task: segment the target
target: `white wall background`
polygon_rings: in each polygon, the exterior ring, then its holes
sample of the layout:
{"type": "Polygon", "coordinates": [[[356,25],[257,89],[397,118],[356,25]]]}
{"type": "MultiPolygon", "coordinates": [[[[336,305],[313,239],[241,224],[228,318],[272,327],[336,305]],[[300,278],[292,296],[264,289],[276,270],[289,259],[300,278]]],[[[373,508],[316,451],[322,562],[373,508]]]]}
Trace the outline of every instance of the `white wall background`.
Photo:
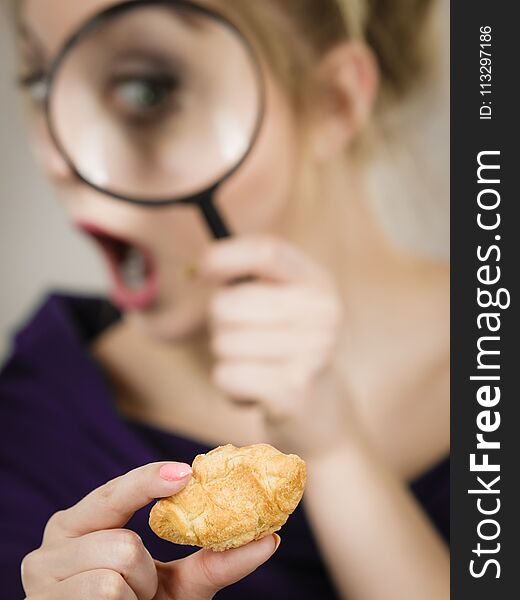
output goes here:
{"type": "MultiPolygon", "coordinates": [[[[90,244],[68,226],[47,184],[34,166],[24,133],[22,103],[15,86],[14,45],[5,15],[0,11],[0,362],[8,349],[10,337],[47,290],[58,288],[99,291],[105,284],[104,267],[90,244]]],[[[430,163],[431,177],[426,186],[422,172],[417,173],[416,182],[408,182],[404,188],[397,170],[384,163],[382,175],[384,194],[376,201],[384,205],[381,211],[389,227],[396,230],[398,238],[408,237],[408,243],[443,256],[448,255],[449,159],[449,130],[448,83],[449,79],[448,16],[449,0],[441,0],[440,32],[447,42],[439,46],[443,54],[439,73],[442,80],[436,84],[434,93],[427,93],[417,108],[404,115],[403,121],[413,133],[413,144],[393,158],[405,167],[415,155],[417,145],[421,146],[430,163]],[[390,197],[388,189],[394,189],[390,197]]]]}

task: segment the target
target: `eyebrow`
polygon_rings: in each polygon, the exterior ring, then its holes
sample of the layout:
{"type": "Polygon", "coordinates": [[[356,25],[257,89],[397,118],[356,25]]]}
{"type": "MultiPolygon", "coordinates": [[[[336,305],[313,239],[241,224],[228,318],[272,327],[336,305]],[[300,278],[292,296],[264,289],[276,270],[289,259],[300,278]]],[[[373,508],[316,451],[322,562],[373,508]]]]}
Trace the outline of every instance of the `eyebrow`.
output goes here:
{"type": "Polygon", "coordinates": [[[44,63],[47,62],[47,54],[44,44],[34,30],[20,19],[17,26],[17,33],[20,38],[34,49],[36,53],[42,57],[44,63]]]}

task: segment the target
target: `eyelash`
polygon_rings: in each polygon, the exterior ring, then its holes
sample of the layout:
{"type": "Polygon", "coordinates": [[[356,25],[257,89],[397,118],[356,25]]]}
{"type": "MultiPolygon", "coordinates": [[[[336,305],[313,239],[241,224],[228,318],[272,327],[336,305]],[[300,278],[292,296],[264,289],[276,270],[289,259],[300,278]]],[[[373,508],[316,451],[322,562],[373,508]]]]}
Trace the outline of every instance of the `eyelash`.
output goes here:
{"type": "Polygon", "coordinates": [[[21,77],[18,82],[20,87],[28,92],[34,101],[40,104],[44,102],[47,95],[48,88],[47,75],[43,72],[35,72],[28,75],[21,77]]]}

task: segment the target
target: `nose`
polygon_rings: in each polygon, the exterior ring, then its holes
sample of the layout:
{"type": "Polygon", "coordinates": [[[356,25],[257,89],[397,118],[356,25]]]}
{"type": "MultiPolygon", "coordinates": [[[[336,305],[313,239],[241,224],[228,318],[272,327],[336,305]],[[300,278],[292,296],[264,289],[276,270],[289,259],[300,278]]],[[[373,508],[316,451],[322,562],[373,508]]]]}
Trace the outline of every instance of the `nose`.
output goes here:
{"type": "Polygon", "coordinates": [[[35,125],[32,138],[33,142],[32,146],[37,160],[39,164],[50,178],[56,183],[69,183],[75,181],[76,177],[67,162],[57,148],[50,134],[46,123],[44,117],[39,117],[35,125]]]}

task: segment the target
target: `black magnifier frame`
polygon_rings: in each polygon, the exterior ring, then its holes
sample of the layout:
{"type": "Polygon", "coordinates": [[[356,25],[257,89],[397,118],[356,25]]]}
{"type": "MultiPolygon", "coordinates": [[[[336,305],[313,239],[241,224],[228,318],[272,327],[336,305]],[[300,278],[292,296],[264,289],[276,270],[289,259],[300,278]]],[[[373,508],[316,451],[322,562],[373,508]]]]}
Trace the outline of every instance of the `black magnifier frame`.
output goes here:
{"type": "Polygon", "coordinates": [[[260,133],[264,119],[266,103],[266,84],[261,63],[253,45],[235,24],[219,12],[188,0],[127,0],[101,11],[81,25],[64,44],[50,67],[46,80],[47,88],[44,100],[44,111],[50,136],[57,149],[76,178],[93,189],[111,198],[135,205],[158,209],[180,204],[198,206],[211,233],[215,239],[222,239],[232,235],[229,229],[215,204],[214,196],[219,187],[239,169],[252,152],[260,133]],[[259,94],[259,107],[257,119],[249,147],[240,160],[213,184],[200,192],[188,196],[157,200],[147,200],[129,197],[103,188],[89,181],[79,172],[63,146],[56,131],[51,114],[52,94],[54,83],[62,65],[71,51],[90,33],[103,23],[127,12],[141,8],[152,8],[155,7],[179,7],[213,19],[230,30],[243,44],[251,59],[257,74],[259,94]]]}

